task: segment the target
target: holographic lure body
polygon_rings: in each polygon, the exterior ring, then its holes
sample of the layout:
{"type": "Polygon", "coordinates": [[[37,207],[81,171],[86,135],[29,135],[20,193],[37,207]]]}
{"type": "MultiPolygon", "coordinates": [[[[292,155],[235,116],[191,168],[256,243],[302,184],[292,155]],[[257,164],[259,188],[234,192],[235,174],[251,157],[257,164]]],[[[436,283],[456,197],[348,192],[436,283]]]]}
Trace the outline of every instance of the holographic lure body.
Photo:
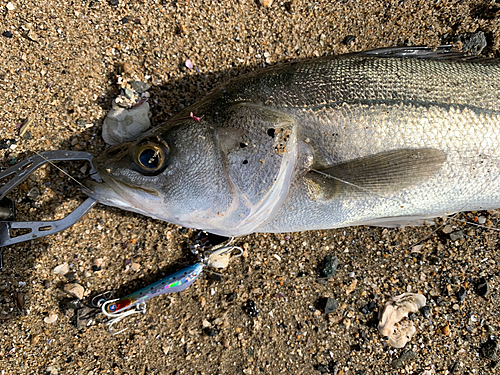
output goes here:
{"type": "Polygon", "coordinates": [[[103,306],[103,311],[106,315],[111,316],[122,312],[144,303],[150,299],[163,294],[180,292],[189,287],[199,276],[205,266],[205,264],[201,262],[196,263],[184,268],[160,280],[122,298],[115,300],[107,301],[103,306]]]}

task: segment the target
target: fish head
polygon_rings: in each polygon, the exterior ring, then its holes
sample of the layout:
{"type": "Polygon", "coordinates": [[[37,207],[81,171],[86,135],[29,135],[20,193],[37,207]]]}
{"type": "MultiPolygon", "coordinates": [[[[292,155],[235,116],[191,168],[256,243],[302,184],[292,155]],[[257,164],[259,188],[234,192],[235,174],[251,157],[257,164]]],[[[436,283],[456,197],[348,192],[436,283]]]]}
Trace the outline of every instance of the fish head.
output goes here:
{"type": "MultiPolygon", "coordinates": [[[[219,119],[189,118],[170,122],[150,131],[134,141],[113,146],[94,159],[94,164],[103,183],[89,182],[89,188],[93,191],[91,195],[102,203],[142,214],[186,227],[202,229],[219,235],[236,236],[250,233],[264,221],[274,215],[286,196],[294,166],[294,132],[288,129],[284,143],[281,148],[275,147],[275,136],[282,130],[271,128],[269,124],[257,132],[262,134],[261,138],[257,137],[255,129],[245,127],[245,123],[219,119]]],[[[236,115],[241,121],[241,113],[236,115]]]]}

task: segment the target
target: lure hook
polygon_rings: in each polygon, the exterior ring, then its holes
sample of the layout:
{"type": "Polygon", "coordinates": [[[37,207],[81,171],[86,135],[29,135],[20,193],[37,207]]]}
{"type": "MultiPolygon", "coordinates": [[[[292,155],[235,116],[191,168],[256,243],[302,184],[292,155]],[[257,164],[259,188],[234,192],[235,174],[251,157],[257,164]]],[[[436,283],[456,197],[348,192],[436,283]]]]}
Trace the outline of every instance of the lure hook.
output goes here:
{"type": "Polygon", "coordinates": [[[130,309],[119,313],[111,313],[107,311],[107,307],[111,304],[119,300],[120,299],[114,299],[112,300],[106,301],[102,303],[101,310],[105,315],[111,318],[106,324],[108,327],[108,332],[112,335],[116,335],[126,331],[128,327],[122,329],[118,331],[114,331],[113,326],[120,321],[129,316],[136,314],[146,314],[146,303],[142,302],[134,306],[134,309],[130,309]]]}

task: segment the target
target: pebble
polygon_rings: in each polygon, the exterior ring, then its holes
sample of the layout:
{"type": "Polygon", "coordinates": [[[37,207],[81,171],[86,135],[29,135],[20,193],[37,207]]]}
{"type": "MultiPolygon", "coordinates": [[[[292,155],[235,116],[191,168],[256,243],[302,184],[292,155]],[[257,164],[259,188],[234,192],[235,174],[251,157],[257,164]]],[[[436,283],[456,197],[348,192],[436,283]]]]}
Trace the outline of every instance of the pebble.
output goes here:
{"type": "Polygon", "coordinates": [[[406,362],[417,358],[417,354],[413,351],[411,350],[407,350],[400,355],[400,357],[392,361],[392,366],[397,369],[403,366],[406,362]]]}
{"type": "Polygon", "coordinates": [[[334,255],[329,255],[325,257],[324,262],[324,266],[322,272],[323,276],[328,279],[332,277],[336,274],[339,263],[338,257],[334,255]]]}
{"type": "Polygon", "coordinates": [[[71,295],[79,299],[82,299],[84,295],[84,288],[80,284],[74,283],[69,283],[71,284],[66,284],[64,287],[64,291],[70,295],[71,295]]]}
{"type": "Polygon", "coordinates": [[[136,262],[132,263],[131,262],[130,268],[133,269],[131,270],[135,272],[139,271],[139,270],[141,266],[139,263],[134,263],[136,262]]]}
{"type": "Polygon", "coordinates": [[[476,293],[480,296],[485,297],[487,297],[490,293],[491,292],[490,287],[488,281],[485,277],[481,277],[477,282],[475,288],[476,293]]]}
{"type": "Polygon", "coordinates": [[[429,306],[423,306],[420,311],[421,311],[422,315],[427,319],[429,319],[431,316],[431,307],[429,306]]]}
{"type": "Polygon", "coordinates": [[[373,312],[376,306],[376,305],[375,301],[371,301],[371,302],[364,306],[361,310],[362,313],[366,315],[367,314],[369,314],[373,312]]]}
{"type": "Polygon", "coordinates": [[[336,299],[332,298],[327,298],[327,300],[325,306],[325,314],[329,314],[332,313],[338,309],[339,303],[336,299]]]}
{"type": "Polygon", "coordinates": [[[454,231],[449,234],[450,238],[450,240],[454,241],[459,240],[464,238],[464,235],[462,231],[460,230],[456,230],[458,231],[454,231]]]}
{"type": "Polygon", "coordinates": [[[442,230],[443,233],[446,234],[450,234],[453,230],[452,226],[450,225],[446,225],[442,230]]]}
{"type": "Polygon", "coordinates": [[[3,36],[7,38],[12,38],[13,36],[13,34],[9,31],[5,31],[2,33],[2,37],[3,36]]]}
{"type": "Polygon", "coordinates": [[[462,286],[457,293],[457,298],[459,302],[463,302],[465,300],[467,293],[466,291],[462,286]]]}
{"type": "Polygon", "coordinates": [[[54,268],[53,271],[55,274],[64,275],[68,273],[69,271],[69,267],[68,263],[64,263],[54,268]]]}
{"type": "Polygon", "coordinates": [[[485,358],[489,359],[493,361],[497,361],[498,359],[498,342],[490,337],[486,342],[481,345],[481,355],[485,358]]]}
{"type": "Polygon", "coordinates": [[[257,307],[255,302],[252,300],[248,300],[244,308],[247,313],[250,317],[256,317],[259,315],[259,311],[257,307]]]}
{"type": "Polygon", "coordinates": [[[264,6],[265,7],[270,7],[272,5],[273,1],[274,0],[259,0],[260,5],[264,6]]]}
{"type": "Polygon", "coordinates": [[[478,219],[478,224],[485,224],[486,222],[486,217],[482,216],[481,215],[478,219]]]}
{"type": "Polygon", "coordinates": [[[483,31],[479,31],[474,33],[468,33],[464,34],[459,37],[462,42],[462,50],[465,52],[470,52],[474,55],[477,55],[481,53],[483,49],[487,46],[487,41],[485,35],[483,31]]]}
{"type": "Polygon", "coordinates": [[[132,81],[130,84],[133,90],[138,93],[141,94],[144,92],[145,92],[151,88],[151,84],[150,86],[148,83],[141,81],[132,81]]]}
{"type": "Polygon", "coordinates": [[[443,327],[441,331],[442,334],[446,336],[449,336],[451,332],[450,327],[448,324],[447,326],[443,327]]]}
{"type": "Polygon", "coordinates": [[[54,323],[57,320],[58,316],[58,315],[52,312],[51,314],[50,312],[48,316],[44,318],[44,322],[48,324],[54,323]]]}
{"type": "Polygon", "coordinates": [[[6,5],[7,10],[11,11],[15,10],[15,6],[12,2],[8,2],[6,5]]]}

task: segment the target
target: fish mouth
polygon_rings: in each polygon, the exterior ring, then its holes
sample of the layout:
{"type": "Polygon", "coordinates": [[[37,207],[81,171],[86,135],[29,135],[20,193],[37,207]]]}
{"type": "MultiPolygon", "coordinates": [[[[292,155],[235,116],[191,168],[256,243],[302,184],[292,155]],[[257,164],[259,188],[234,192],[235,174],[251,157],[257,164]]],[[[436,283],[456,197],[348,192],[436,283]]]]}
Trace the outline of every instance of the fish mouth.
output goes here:
{"type": "Polygon", "coordinates": [[[110,176],[106,174],[99,174],[103,181],[99,182],[89,179],[82,181],[89,191],[83,191],[89,196],[95,199],[102,204],[119,208],[124,210],[131,211],[145,215],[149,215],[147,212],[132,204],[130,200],[119,194],[119,191],[126,189],[131,189],[134,191],[144,191],[144,193],[157,195],[156,192],[145,189],[135,186],[129,185],[123,182],[117,182],[110,176]]]}

